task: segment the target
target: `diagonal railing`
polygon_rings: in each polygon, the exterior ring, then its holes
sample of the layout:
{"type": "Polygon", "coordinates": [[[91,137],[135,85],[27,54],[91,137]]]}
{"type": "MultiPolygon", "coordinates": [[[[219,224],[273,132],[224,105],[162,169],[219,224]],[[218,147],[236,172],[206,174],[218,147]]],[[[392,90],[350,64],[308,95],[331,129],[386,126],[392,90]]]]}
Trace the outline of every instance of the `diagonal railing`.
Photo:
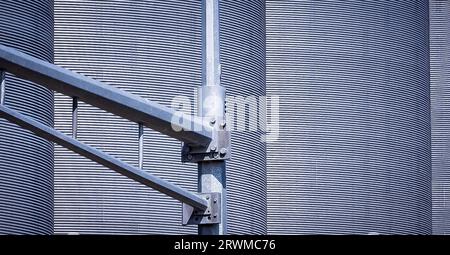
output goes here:
{"type": "MultiPolygon", "coordinates": [[[[10,72],[21,78],[29,80],[61,93],[81,99],[103,109],[134,121],[139,121],[149,127],[185,142],[203,144],[211,140],[211,131],[206,128],[202,131],[185,131],[177,132],[172,129],[171,116],[176,113],[171,109],[107,85],[84,76],[33,57],[8,47],[0,45],[0,69],[4,70],[2,76],[2,98],[4,98],[4,71],[10,72]]],[[[0,109],[0,116],[28,130],[41,137],[58,144],[113,170],[145,185],[199,209],[206,209],[208,204],[206,200],[196,195],[146,172],[123,162],[101,151],[83,143],[58,131],[1,104],[0,109]]]]}
{"type": "Polygon", "coordinates": [[[83,143],[64,134],[16,111],[2,105],[0,105],[0,117],[4,118],[11,122],[16,124],[23,128],[32,132],[38,136],[50,141],[54,142],[87,158],[113,170],[127,177],[154,189],[180,201],[202,210],[206,209],[208,205],[208,201],[194,194],[155,176],[122,161],[99,150],[83,143]]]}
{"type": "Polygon", "coordinates": [[[6,71],[14,74],[18,77],[34,82],[47,88],[78,99],[79,100],[137,123],[141,123],[150,128],[184,142],[193,144],[206,145],[212,140],[212,132],[210,127],[202,125],[200,118],[185,118],[188,123],[183,123],[183,126],[173,128],[177,124],[171,121],[176,112],[172,109],[106,84],[39,59],[0,44],[0,68],[6,71]],[[201,127],[194,130],[185,130],[191,127],[201,127]],[[175,131],[182,128],[184,128],[180,131],[175,131]]]}

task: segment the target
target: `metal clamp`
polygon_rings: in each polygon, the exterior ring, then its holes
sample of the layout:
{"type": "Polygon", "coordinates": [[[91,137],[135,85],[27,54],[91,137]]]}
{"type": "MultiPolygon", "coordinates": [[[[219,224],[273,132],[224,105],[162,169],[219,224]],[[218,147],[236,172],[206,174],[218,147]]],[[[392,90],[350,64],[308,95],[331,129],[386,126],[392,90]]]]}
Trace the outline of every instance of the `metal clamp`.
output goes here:
{"type": "Polygon", "coordinates": [[[201,86],[198,90],[198,114],[202,119],[202,124],[204,128],[206,126],[212,130],[212,138],[208,145],[204,146],[193,144],[183,143],[183,147],[181,153],[181,162],[194,162],[207,161],[224,160],[230,158],[230,132],[228,127],[226,127],[225,106],[225,88],[221,86],[201,86]]]}
{"type": "Polygon", "coordinates": [[[213,138],[211,142],[207,147],[191,145],[184,143],[181,152],[181,162],[192,162],[207,161],[222,160],[229,159],[231,155],[230,136],[230,132],[225,130],[225,125],[220,125],[219,130],[213,131],[213,138]]]}
{"type": "Polygon", "coordinates": [[[221,193],[200,193],[196,195],[200,196],[208,201],[208,206],[205,210],[201,210],[193,207],[185,203],[182,203],[182,225],[196,225],[213,224],[217,224],[221,222],[221,193]]]}

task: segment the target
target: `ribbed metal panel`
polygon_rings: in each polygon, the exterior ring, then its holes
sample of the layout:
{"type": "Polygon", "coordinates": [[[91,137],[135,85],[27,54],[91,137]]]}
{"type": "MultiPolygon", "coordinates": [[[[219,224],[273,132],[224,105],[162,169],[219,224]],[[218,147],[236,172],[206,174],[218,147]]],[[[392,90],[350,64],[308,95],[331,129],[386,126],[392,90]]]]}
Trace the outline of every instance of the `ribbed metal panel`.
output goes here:
{"type": "MultiPolygon", "coordinates": [[[[68,1],[56,0],[55,5],[55,63],[168,106],[175,95],[186,95],[193,101],[195,88],[201,85],[201,1],[68,1]]],[[[145,233],[170,234],[197,234],[197,227],[181,227],[181,207],[178,202],[80,157],[60,147],[56,147],[55,158],[55,232],[106,233],[134,234],[145,233]]],[[[223,83],[230,94],[265,94],[264,72],[264,1],[224,1],[221,8],[222,19],[223,83]]],[[[265,233],[265,147],[254,137],[259,137],[257,132],[233,134],[233,152],[236,156],[228,165],[229,233],[265,233]],[[243,142],[249,138],[251,142],[243,142]]],[[[138,147],[137,139],[138,131],[137,125],[103,112],[82,103],[79,110],[78,139],[101,149],[129,163],[137,165],[138,147]]],[[[197,165],[180,163],[180,143],[145,128],[144,169],[192,191],[197,189],[197,165]]],[[[61,95],[55,95],[55,127],[70,135],[71,129],[71,99],[61,95]]]]}
{"type": "Polygon", "coordinates": [[[430,69],[431,91],[432,123],[432,145],[433,179],[433,234],[450,234],[450,196],[449,192],[450,186],[450,167],[449,163],[450,135],[450,54],[450,2],[432,0],[430,3],[430,69]]]}
{"type": "Polygon", "coordinates": [[[371,232],[383,234],[431,234],[431,174],[428,39],[428,1],[266,1],[267,69],[267,94],[280,96],[280,136],[278,142],[267,144],[268,166],[268,233],[273,234],[367,234],[371,232]]]}
{"type": "MultiPolygon", "coordinates": [[[[0,234],[53,234],[53,145],[14,125],[0,118],[0,234]]],[[[41,0],[39,1],[0,1],[1,16],[0,21],[0,44],[16,48],[41,59],[52,62],[53,58],[53,0],[41,0]]],[[[9,107],[20,111],[48,125],[53,125],[53,93],[41,87],[26,81],[7,75],[6,80],[6,93],[5,104],[9,107]]]]}
{"type": "MultiPolygon", "coordinates": [[[[227,96],[256,97],[262,96],[266,94],[265,70],[265,4],[263,0],[241,1],[221,0],[221,57],[223,68],[222,83],[227,89],[227,96]]],[[[233,131],[232,136],[232,159],[227,163],[228,212],[228,226],[230,234],[266,234],[267,229],[266,204],[266,158],[265,143],[261,142],[262,130],[256,132],[247,129],[243,131],[233,131]]],[[[257,114],[247,109],[249,114],[257,114]]]]}

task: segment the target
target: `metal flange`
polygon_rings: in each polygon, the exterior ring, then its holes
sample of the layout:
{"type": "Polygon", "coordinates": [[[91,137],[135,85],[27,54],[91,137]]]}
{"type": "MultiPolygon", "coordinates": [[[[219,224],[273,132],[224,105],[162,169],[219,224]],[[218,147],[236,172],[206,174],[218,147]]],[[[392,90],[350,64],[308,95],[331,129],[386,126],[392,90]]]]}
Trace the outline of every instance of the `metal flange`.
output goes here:
{"type": "MultiPolygon", "coordinates": [[[[218,130],[213,130],[213,138],[210,144],[206,147],[191,145],[184,143],[182,147],[181,154],[181,162],[190,162],[194,163],[202,161],[207,161],[224,160],[229,159],[231,155],[230,136],[230,132],[225,129],[225,125],[220,124],[217,128],[218,130]]],[[[225,123],[224,121],[220,123],[225,123]]]]}
{"type": "Polygon", "coordinates": [[[205,199],[209,202],[208,206],[205,210],[201,210],[193,207],[185,203],[182,204],[182,211],[183,209],[182,218],[182,225],[195,225],[212,224],[216,224],[221,222],[221,193],[202,193],[196,194],[205,199]]]}
{"type": "Polygon", "coordinates": [[[221,86],[201,86],[198,90],[198,116],[202,118],[202,126],[212,130],[212,138],[209,144],[205,146],[183,143],[183,147],[181,153],[181,162],[194,162],[224,160],[229,159],[231,154],[230,147],[230,132],[228,127],[226,127],[225,88],[221,86]]]}

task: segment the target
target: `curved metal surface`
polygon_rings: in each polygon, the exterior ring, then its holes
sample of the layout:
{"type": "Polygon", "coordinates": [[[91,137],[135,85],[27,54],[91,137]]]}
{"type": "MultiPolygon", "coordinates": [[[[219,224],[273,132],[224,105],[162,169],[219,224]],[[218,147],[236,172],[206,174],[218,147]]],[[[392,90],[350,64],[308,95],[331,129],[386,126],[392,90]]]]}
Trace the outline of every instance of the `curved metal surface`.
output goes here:
{"type": "Polygon", "coordinates": [[[267,94],[280,96],[280,137],[278,141],[267,145],[268,165],[268,233],[273,234],[431,234],[431,178],[428,47],[428,1],[266,1],[267,67],[267,94]]]}
{"type": "Polygon", "coordinates": [[[450,145],[449,141],[450,133],[450,70],[449,72],[450,64],[450,1],[444,1],[430,0],[430,70],[431,92],[432,122],[432,151],[433,173],[433,234],[450,234],[450,196],[448,191],[450,187],[450,174],[449,155],[450,145]]]}
{"type": "MultiPolygon", "coordinates": [[[[265,2],[261,0],[247,1],[222,1],[220,3],[220,15],[222,79],[221,83],[227,90],[227,96],[262,96],[266,94],[265,70],[265,2]]],[[[233,131],[231,136],[232,152],[232,157],[227,163],[228,234],[265,234],[267,230],[266,173],[266,152],[265,143],[261,142],[262,131],[250,131],[233,131]]]]}
{"type": "MultiPolygon", "coordinates": [[[[53,234],[53,145],[23,129],[0,118],[0,234],[53,234]]],[[[0,44],[16,48],[43,60],[53,62],[53,0],[41,0],[39,1],[0,1],[1,16],[0,21],[0,44]]],[[[7,75],[5,105],[36,119],[47,125],[53,125],[53,92],[29,82],[7,75]]]]}
{"type": "MultiPolygon", "coordinates": [[[[186,95],[193,102],[195,88],[201,85],[201,1],[68,1],[56,0],[55,5],[55,60],[57,64],[162,104],[169,106],[175,96],[186,95]]],[[[59,147],[55,148],[55,232],[142,234],[197,234],[196,226],[181,227],[181,205],[175,201],[59,147]]],[[[250,3],[245,1],[224,1],[222,5],[222,46],[223,84],[230,94],[264,94],[264,2],[260,1],[250,3]],[[248,74],[242,78],[242,72],[248,74]]],[[[228,194],[229,200],[228,213],[230,217],[228,228],[230,234],[255,233],[265,233],[265,145],[260,142],[258,133],[233,134],[233,152],[236,157],[228,163],[228,194]],[[254,137],[259,138],[248,143],[242,141],[254,137]],[[252,159],[256,153],[261,156],[252,159]]],[[[138,166],[138,125],[111,115],[80,102],[78,110],[78,139],[103,150],[133,165],[138,166]]],[[[145,128],[144,133],[144,168],[156,175],[192,191],[197,189],[197,164],[180,164],[181,143],[145,128]]],[[[56,94],[55,99],[55,127],[67,134],[71,134],[71,98],[56,94]]]]}

